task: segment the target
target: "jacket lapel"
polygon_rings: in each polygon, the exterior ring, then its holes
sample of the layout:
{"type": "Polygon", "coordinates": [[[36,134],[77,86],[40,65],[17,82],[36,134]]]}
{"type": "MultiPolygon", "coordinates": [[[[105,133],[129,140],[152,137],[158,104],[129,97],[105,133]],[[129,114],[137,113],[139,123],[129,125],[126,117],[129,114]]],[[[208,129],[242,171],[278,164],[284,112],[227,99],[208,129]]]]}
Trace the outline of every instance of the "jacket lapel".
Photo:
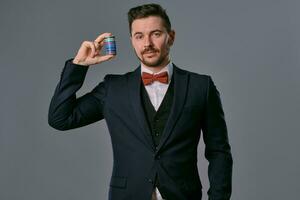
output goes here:
{"type": "Polygon", "coordinates": [[[143,140],[141,141],[145,141],[144,143],[152,150],[154,150],[153,142],[152,141],[151,132],[148,126],[148,124],[146,120],[146,116],[144,111],[141,99],[141,67],[139,66],[133,73],[129,75],[128,82],[128,86],[129,96],[132,107],[132,109],[135,115],[137,120],[137,124],[138,124],[142,131],[138,132],[137,136],[143,140]]]}
{"type": "Polygon", "coordinates": [[[174,94],[173,101],[169,117],[165,125],[165,126],[158,148],[157,146],[157,151],[159,151],[165,143],[171,134],[175,124],[182,111],[186,96],[187,92],[188,80],[188,73],[185,71],[179,68],[173,64],[174,88],[174,94]]]}
{"type": "MultiPolygon", "coordinates": [[[[163,132],[162,137],[156,151],[159,151],[169,137],[180,114],[182,110],[185,101],[187,89],[188,81],[188,73],[174,65],[173,64],[174,88],[174,97],[169,117],[167,121],[163,132]]],[[[137,136],[143,138],[146,140],[145,144],[154,151],[155,151],[151,135],[151,131],[148,126],[145,113],[142,106],[141,97],[141,67],[139,66],[133,73],[129,75],[128,81],[128,85],[129,97],[132,105],[132,109],[136,116],[138,124],[142,131],[143,132],[137,136]]]]}

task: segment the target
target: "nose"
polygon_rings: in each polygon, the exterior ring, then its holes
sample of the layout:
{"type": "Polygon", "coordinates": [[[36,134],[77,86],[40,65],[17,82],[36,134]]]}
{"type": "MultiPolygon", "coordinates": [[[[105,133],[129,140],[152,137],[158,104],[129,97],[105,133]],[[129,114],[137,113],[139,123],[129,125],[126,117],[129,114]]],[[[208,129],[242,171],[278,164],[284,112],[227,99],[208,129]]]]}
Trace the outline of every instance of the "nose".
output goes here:
{"type": "Polygon", "coordinates": [[[147,47],[152,46],[152,40],[150,36],[145,36],[144,39],[144,47],[147,47]]]}

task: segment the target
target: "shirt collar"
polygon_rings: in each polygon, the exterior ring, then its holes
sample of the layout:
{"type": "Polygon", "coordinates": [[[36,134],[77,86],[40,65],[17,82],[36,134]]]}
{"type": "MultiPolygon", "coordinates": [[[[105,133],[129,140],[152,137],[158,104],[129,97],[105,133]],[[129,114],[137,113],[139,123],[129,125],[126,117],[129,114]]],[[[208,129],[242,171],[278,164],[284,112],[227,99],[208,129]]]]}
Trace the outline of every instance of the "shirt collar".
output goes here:
{"type": "Polygon", "coordinates": [[[170,83],[172,77],[173,71],[173,63],[170,61],[167,65],[158,72],[154,73],[143,65],[143,63],[141,63],[141,75],[142,73],[142,72],[146,72],[152,74],[156,74],[166,71],[168,72],[168,78],[169,76],[168,82],[170,83]]]}

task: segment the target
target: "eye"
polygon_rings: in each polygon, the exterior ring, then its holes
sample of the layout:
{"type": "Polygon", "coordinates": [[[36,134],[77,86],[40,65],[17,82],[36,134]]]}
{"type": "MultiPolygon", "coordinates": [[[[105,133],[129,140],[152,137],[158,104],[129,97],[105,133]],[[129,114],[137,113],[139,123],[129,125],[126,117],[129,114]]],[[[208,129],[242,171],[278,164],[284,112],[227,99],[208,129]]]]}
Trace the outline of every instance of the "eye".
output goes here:
{"type": "Polygon", "coordinates": [[[161,33],[159,32],[154,32],[154,36],[156,37],[160,37],[161,35],[161,33]]]}
{"type": "Polygon", "coordinates": [[[142,39],[144,37],[140,34],[136,34],[138,35],[135,35],[135,39],[138,40],[142,39]]]}

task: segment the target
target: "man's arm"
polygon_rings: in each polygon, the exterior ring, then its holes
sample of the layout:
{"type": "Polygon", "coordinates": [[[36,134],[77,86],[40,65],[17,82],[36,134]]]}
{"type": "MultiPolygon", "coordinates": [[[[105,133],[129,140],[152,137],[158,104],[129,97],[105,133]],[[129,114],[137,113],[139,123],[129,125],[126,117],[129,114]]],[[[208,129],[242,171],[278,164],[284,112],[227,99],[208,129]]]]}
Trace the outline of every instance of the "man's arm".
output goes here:
{"type": "Polygon", "coordinates": [[[103,33],[97,37],[94,41],[84,41],[79,49],[75,58],[67,61],[62,72],[60,81],[56,88],[50,104],[48,115],[48,122],[50,126],[59,130],[66,130],[84,126],[102,119],[104,118],[103,114],[103,110],[107,88],[105,78],[103,82],[101,82],[90,92],[77,99],[76,96],[76,92],[81,88],[89,66],[92,65],[98,64],[111,59],[115,57],[115,55],[101,55],[101,50],[103,46],[103,42],[106,36],[111,36],[111,33],[103,33]]]}
{"type": "Polygon", "coordinates": [[[48,121],[49,125],[56,129],[61,130],[66,130],[84,126],[90,124],[99,120],[103,119],[103,108],[105,100],[106,89],[106,85],[105,81],[101,82],[90,92],[76,99],[76,93],[81,87],[84,81],[88,68],[88,66],[77,65],[72,62],[72,58],[66,62],[64,68],[61,75],[61,78],[56,88],[50,104],[48,115],[48,121]]]}
{"type": "Polygon", "coordinates": [[[229,200],[231,195],[232,185],[232,168],[233,162],[231,152],[231,148],[229,143],[226,124],[223,110],[219,93],[210,76],[208,80],[207,104],[205,113],[206,113],[203,130],[203,135],[205,146],[205,157],[209,162],[208,171],[208,175],[210,183],[210,187],[208,191],[209,200],[229,200]]]}

